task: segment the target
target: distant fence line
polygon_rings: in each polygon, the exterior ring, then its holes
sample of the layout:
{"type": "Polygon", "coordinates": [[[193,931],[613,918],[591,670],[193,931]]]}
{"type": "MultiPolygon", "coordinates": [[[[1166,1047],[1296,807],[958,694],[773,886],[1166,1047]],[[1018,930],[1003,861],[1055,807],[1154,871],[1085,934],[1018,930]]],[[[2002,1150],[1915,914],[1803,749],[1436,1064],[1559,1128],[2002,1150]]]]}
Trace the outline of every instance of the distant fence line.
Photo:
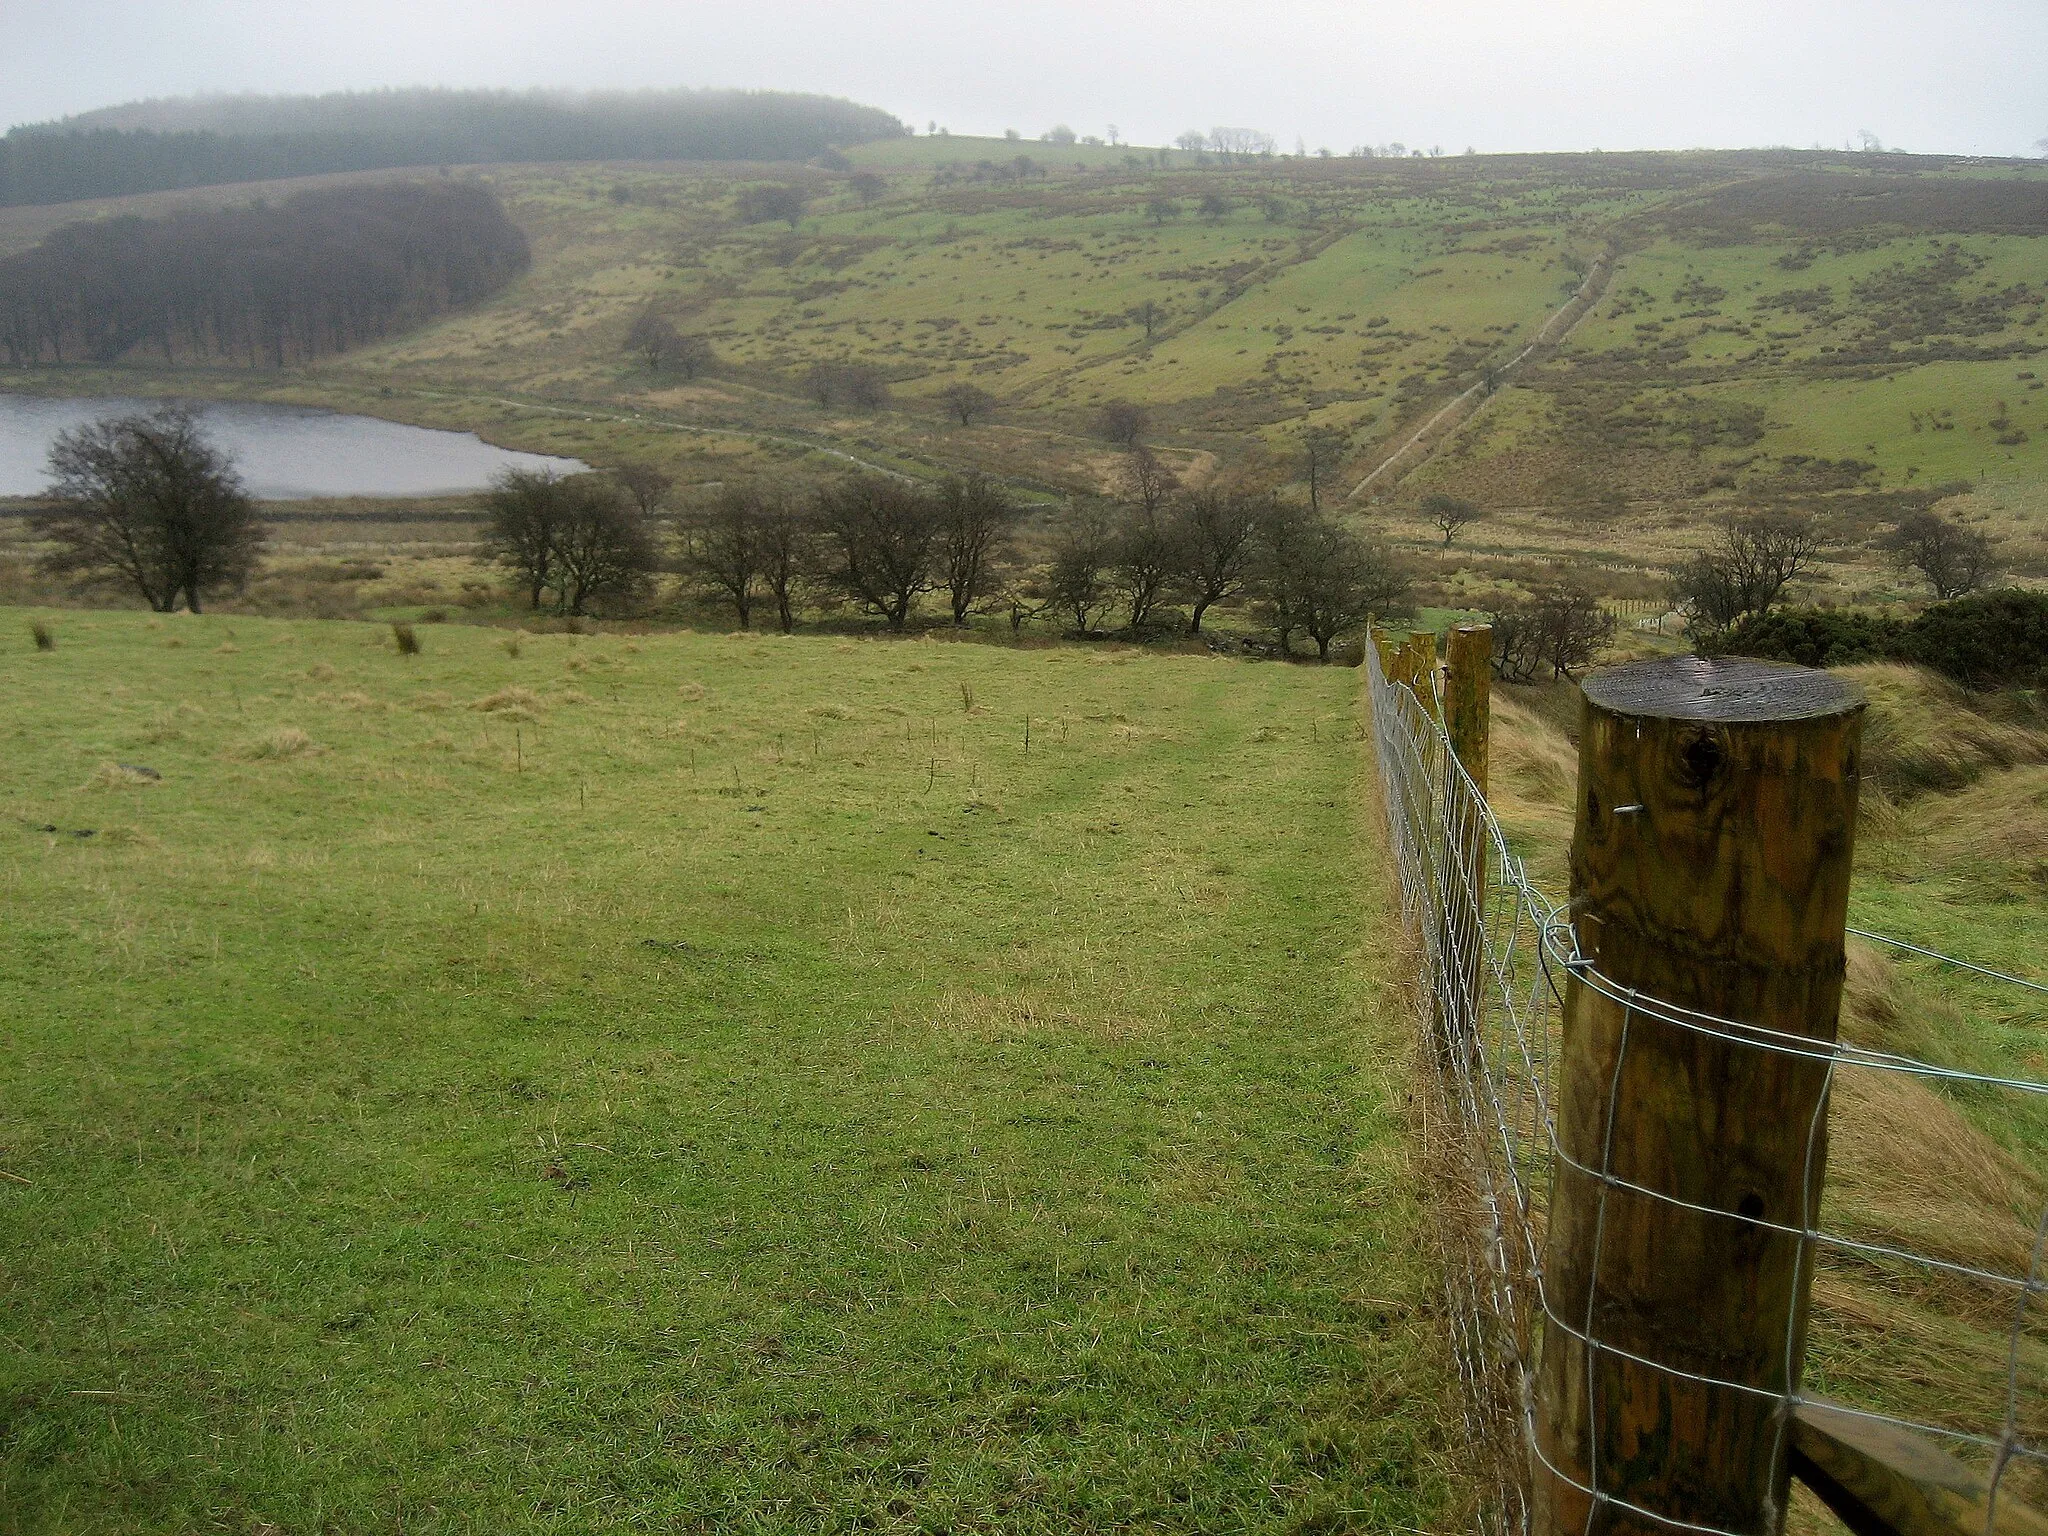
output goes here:
{"type": "MultiPolygon", "coordinates": [[[[1907,1233],[1843,1229],[1822,1203],[1831,1104],[1858,1076],[1905,1078],[1962,1099],[1996,1096],[2048,1108],[2048,1084],[1948,1068],[1835,1040],[1747,1019],[1681,1006],[1606,975],[1582,947],[1573,914],[1536,888],[1485,798],[1485,648],[1467,646],[1446,680],[1430,636],[1396,648],[1382,635],[1364,647],[1372,731],[1404,921],[1417,942],[1433,1201],[1466,1432],[1488,1532],[1692,1531],[1712,1536],[1776,1536],[1789,1477],[1800,1477],[1858,1532],[2048,1532],[2048,1521],[2006,1488],[2016,1467],[2048,1467],[2048,1208],[2042,1211],[2025,1264],[2004,1267],[1923,1253],[1907,1233]],[[1983,1377],[2003,1384],[1979,1403],[1956,1403],[1940,1424],[1881,1397],[1832,1402],[1803,1389],[1809,1291],[1815,1272],[1847,1266],[1886,1287],[1962,1292],[1973,1315],[2007,1321],[1979,1339],[1983,1377]],[[1735,1086],[1767,1095],[1775,1081],[1802,1107],[1748,1143],[1735,1086]],[[1774,1218],[1755,1194],[1725,1200],[1713,1191],[1774,1187],[1761,1164],[1776,1133],[1791,1201],[1774,1218]],[[1717,1316],[1649,1314],[1698,1287],[1701,1314],[1731,1293],[1745,1299],[1724,1341],[1717,1316]],[[1677,1064],[1696,1074],[1659,1097],[1654,1076],[1677,1064]],[[1688,1165],[1679,1147],[1691,1136],[1704,1164],[1688,1165]]],[[[1868,936],[2026,988],[2037,984],[1874,934],[1868,936]]],[[[1641,803],[1609,806],[1604,826],[1634,828],[1641,803]]],[[[1886,1330],[1870,1323],[1854,1344],[1883,1352],[1886,1330]]],[[[1828,1345],[1840,1353],[1842,1318],[1828,1318],[1828,1345]]],[[[1711,726],[1686,739],[1685,753],[1714,738],[1711,726]]],[[[1576,893],[1582,922],[1600,893],[1576,893]]]]}

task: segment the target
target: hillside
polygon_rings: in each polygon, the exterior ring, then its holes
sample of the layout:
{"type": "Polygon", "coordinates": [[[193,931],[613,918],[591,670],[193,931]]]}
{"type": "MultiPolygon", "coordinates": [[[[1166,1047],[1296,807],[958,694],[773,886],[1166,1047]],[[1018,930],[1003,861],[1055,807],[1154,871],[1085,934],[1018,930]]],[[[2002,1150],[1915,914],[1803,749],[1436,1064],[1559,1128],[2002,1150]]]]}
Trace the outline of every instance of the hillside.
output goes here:
{"type": "MultiPolygon", "coordinates": [[[[1122,456],[1095,428],[1101,404],[1127,398],[1149,413],[1149,441],[1184,479],[1225,471],[1299,481],[1303,430],[1331,433],[1349,504],[1411,550],[1433,604],[1476,607],[1570,571],[1637,611],[1663,596],[1663,571],[1723,509],[1765,505],[1819,513],[1832,547],[1810,591],[1838,602],[1919,596],[1872,543],[1902,512],[1934,504],[1982,525],[2021,581],[2048,578],[2048,285],[2048,169],[2014,162],[1794,152],[1238,160],[1181,151],[918,136],[853,149],[851,167],[641,164],[482,168],[534,250],[534,270],[491,302],[349,357],[245,380],[155,366],[140,352],[110,371],[13,370],[8,388],[223,391],[366,410],[595,461],[657,460],[688,485],[758,468],[838,473],[850,460],[919,476],[981,466],[1045,497],[1108,488],[1122,456]],[[710,346],[712,364],[691,375],[648,369],[624,336],[649,311],[710,346]],[[1436,489],[1472,497],[1490,513],[1448,550],[1414,507],[1436,489]],[[822,405],[807,391],[819,366],[871,369],[887,403],[822,405]],[[1475,409],[1428,457],[1374,472],[1460,396],[1475,409]],[[985,390],[993,408],[961,426],[940,399],[955,384],[985,390]],[[759,193],[795,191],[795,220],[751,216],[759,193]]],[[[0,233],[48,229],[47,209],[0,213],[0,233]]]]}

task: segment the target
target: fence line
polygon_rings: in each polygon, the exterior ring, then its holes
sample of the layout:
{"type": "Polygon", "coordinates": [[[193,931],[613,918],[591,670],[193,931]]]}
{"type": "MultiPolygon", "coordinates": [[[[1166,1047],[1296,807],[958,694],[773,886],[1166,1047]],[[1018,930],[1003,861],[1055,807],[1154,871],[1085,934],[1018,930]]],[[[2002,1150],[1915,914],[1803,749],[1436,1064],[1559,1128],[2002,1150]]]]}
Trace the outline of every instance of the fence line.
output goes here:
{"type": "MultiPolygon", "coordinates": [[[[1773,1536],[1784,1509],[1766,1504],[1761,1523],[1709,1523],[1623,1495],[1598,1454],[1602,1397],[1625,1382],[1698,1403],[1755,1403],[1770,1425],[1771,1485],[1782,1490],[1794,1459],[1795,1422],[1803,1408],[1935,1438],[1984,1465],[1984,1531],[2000,1526],[2000,1493],[2015,1466],[2048,1467],[2048,1306],[2048,1209],[2044,1207],[2024,1264],[2004,1268],[1975,1256],[1922,1253],[1907,1232],[1841,1229],[1822,1186],[1831,1105],[1843,1087],[1864,1076],[1917,1080],[1963,1102],[1995,1095],[2023,1106],[2048,1107],[2048,1084],[1962,1070],[1696,1011],[1616,984],[1582,954],[1569,913],[1536,887],[1442,725],[1443,699],[1432,668],[1415,681],[1390,682],[1377,644],[1364,646],[1372,730],[1404,923],[1417,941],[1419,996],[1426,1008],[1427,1151],[1443,1194],[1435,1212],[1465,1429],[1486,1499],[1481,1528],[1502,1533],[1555,1529],[1558,1500],[1583,1499],[1585,1529],[1693,1530],[1708,1536],[1773,1536]],[[1687,1038],[1742,1059],[1759,1052],[1819,1081],[1806,1126],[1799,1219],[1780,1220],[1698,1199],[1616,1154],[1615,1122],[1631,1051],[1666,1054],[1687,1038]],[[1681,1213],[1703,1231],[1725,1222],[1794,1247],[1792,1291],[1767,1320],[1782,1356],[1748,1378],[1675,1357],[1662,1338],[1631,1338],[1615,1321],[1616,1258],[1601,1249],[1615,1200],[1681,1213]],[[1993,1401],[1954,1404],[1942,1423],[1876,1393],[1846,1404],[1804,1390],[1806,1291],[1818,1268],[1870,1271],[1895,1291],[1904,1280],[1972,1287],[1980,1314],[2009,1311],[1998,1359],[1979,1362],[2003,1386],[1993,1401]],[[1598,1156],[1575,1155],[1560,1136],[1556,1079],[1568,993],[1581,987],[1616,1013],[1619,1031],[1598,1156]],[[1567,1306],[1545,1265],[1550,1215],[1560,1176],[1593,1188],[1596,1213],[1586,1294],[1567,1306]],[[1574,1456],[1560,1455],[1539,1377],[1562,1368],[1584,1385],[1595,1430],[1574,1456]],[[1553,1479],[1550,1501],[1535,1480],[1553,1479]]],[[[1851,1340],[1829,1319],[1830,1358],[1848,1342],[1883,1350],[1884,1330],[1851,1340]]],[[[2039,984],[1954,960],[1981,974],[2039,990],[2039,984]]],[[[1952,958],[1871,934],[1867,936],[1948,962],[1952,958]]]]}

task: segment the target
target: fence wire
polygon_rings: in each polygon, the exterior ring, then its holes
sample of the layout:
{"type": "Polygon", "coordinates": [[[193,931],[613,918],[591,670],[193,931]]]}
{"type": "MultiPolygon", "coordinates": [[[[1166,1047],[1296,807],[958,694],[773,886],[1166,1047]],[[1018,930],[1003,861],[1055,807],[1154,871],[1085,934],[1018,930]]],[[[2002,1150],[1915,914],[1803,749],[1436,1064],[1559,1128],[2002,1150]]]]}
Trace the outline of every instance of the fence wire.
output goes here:
{"type": "MultiPolygon", "coordinates": [[[[1766,1507],[1755,1529],[1727,1528],[1631,1499],[1600,1459],[1597,1427],[1582,1447],[1585,1465],[1565,1467],[1538,1428],[1538,1383],[1544,1351],[1575,1351],[1597,1426],[1603,1381],[1618,1368],[1663,1382],[1663,1389],[1758,1403],[1773,1429],[1773,1487],[1783,1487],[1794,1409],[1804,1402],[1931,1437],[1980,1471],[1989,1484],[1988,1534],[2000,1499],[2048,1492],[2048,1179],[2022,1154],[2048,1146],[2048,1084],[1954,1069],[1859,1045],[1788,1034],[1679,1007],[1615,984],[1582,956],[1567,912],[1537,889],[1441,726],[1442,699],[1387,680],[1376,644],[1364,646],[1374,741],[1405,925],[1415,942],[1426,1022],[1425,1154],[1432,1165],[1448,1318],[1467,1441],[1484,1495],[1480,1528],[1506,1534],[1530,1529],[1533,1470],[1583,1497],[1586,1527],[1686,1530],[1717,1536],[1773,1536],[1784,1512],[1766,1507]],[[1627,1177],[1615,1159],[1614,1122],[1629,1054],[1686,1037],[1789,1058],[1818,1081],[1804,1137],[1803,1209],[1796,1224],[1702,1202],[1647,1176],[1627,1177]],[[1722,1374],[1632,1330],[1624,1343],[1603,1298],[1603,1237],[1612,1200],[1646,1201],[1704,1223],[1735,1222],[1797,1240],[1791,1295],[1769,1322],[1783,1354],[1749,1380],[1722,1374]],[[1964,1233],[1892,1186],[1881,1154],[1847,1192],[1820,1180],[1830,1136],[1853,1146],[1916,1112],[1932,1123],[2008,1127],[1986,1173],[1960,1164],[1934,1176],[1992,1181],[1992,1231],[1964,1233]],[[1568,989],[1584,987],[1618,1013],[1619,1042],[1602,1109],[1606,1134],[1597,1159],[1569,1154],[1560,1135],[1557,1072],[1568,989]],[[1595,1190],[1593,1259],[1569,1308],[1544,1262],[1550,1212],[1561,1172],[1595,1190]],[[1796,1298],[1812,1286],[1812,1322],[1796,1298]],[[1904,1084],[1933,1098],[1901,1100],[1904,1084]]],[[[2040,984],[1952,961],[2022,988],[2040,984]]]]}

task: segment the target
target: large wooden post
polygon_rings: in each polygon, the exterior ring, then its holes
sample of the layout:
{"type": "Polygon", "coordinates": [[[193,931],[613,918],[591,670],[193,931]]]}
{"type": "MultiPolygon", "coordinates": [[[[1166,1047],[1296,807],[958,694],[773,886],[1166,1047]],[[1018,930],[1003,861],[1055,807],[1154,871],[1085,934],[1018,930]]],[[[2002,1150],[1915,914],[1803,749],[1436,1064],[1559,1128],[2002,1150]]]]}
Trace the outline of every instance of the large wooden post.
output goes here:
{"type": "Polygon", "coordinates": [[[1450,632],[1447,645],[1446,726],[1454,752],[1483,795],[1486,791],[1490,725],[1490,688],[1492,633],[1489,625],[1459,625],[1450,632]]]}
{"type": "MultiPolygon", "coordinates": [[[[1444,843],[1447,871],[1443,910],[1442,962],[1454,972],[1447,979],[1455,1003],[1445,1018],[1448,1048],[1456,1041],[1469,1041],[1478,1023],[1478,999],[1482,978],[1481,947],[1485,920],[1487,841],[1479,809],[1462,790],[1453,774],[1445,776],[1444,843]]],[[[1448,636],[1444,723],[1453,753],[1483,799],[1486,791],[1490,725],[1491,628],[1483,624],[1456,626],[1448,636]]]]}
{"type": "MultiPolygon", "coordinates": [[[[1557,1088],[1559,1152],[1549,1216],[1533,1477],[1537,1530],[1547,1536],[1672,1531],[1623,1505],[1714,1529],[1770,1536],[1782,1527],[1792,1424],[1780,1396],[1799,1385],[1812,1260],[1797,1232],[1816,1220],[1826,1155],[1826,1063],[1654,1019],[1575,972],[1566,988],[1557,1088]]],[[[1855,822],[1863,699],[1828,673],[1753,661],[1669,658],[1610,667],[1585,680],[1570,904],[1582,957],[1605,983],[1696,1012],[1822,1042],[1835,1039],[1844,972],[1844,928],[1855,822]]]]}

